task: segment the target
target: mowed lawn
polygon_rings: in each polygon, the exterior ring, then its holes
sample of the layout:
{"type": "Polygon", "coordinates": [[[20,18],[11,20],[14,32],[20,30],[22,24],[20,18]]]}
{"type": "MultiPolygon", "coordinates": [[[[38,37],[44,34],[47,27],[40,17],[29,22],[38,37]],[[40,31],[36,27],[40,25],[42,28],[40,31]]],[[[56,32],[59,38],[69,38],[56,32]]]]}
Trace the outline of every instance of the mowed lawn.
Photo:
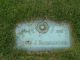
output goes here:
{"type": "Polygon", "coordinates": [[[0,60],[80,60],[80,0],[0,0],[0,60]],[[15,37],[14,30],[17,24],[17,23],[26,21],[30,21],[34,19],[36,19],[37,18],[41,18],[46,19],[46,18],[50,19],[54,21],[54,20],[59,21],[66,21],[70,23],[71,25],[72,31],[73,41],[74,39],[73,46],[71,48],[65,51],[58,52],[42,53],[30,53],[32,52],[28,53],[23,51],[16,50],[14,49],[15,41],[15,37]]]}

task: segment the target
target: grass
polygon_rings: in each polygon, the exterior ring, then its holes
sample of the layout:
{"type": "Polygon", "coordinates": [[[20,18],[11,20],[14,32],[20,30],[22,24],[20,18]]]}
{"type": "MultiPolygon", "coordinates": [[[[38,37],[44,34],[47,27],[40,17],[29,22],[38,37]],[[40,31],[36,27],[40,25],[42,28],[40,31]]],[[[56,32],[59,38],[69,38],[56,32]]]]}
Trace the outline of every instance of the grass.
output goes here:
{"type": "Polygon", "coordinates": [[[51,60],[55,59],[56,60],[80,60],[80,0],[0,0],[0,60],[51,60]],[[54,20],[54,19],[58,21],[66,21],[70,22],[72,26],[72,30],[74,38],[74,44],[72,49],[71,47],[71,49],[64,52],[55,52],[47,54],[43,53],[45,54],[29,54],[26,52],[18,51],[13,49],[14,44],[15,40],[14,33],[13,33],[17,23],[25,21],[29,21],[30,20],[35,19],[37,18],[45,18],[43,19],[48,18],[54,20]]]}

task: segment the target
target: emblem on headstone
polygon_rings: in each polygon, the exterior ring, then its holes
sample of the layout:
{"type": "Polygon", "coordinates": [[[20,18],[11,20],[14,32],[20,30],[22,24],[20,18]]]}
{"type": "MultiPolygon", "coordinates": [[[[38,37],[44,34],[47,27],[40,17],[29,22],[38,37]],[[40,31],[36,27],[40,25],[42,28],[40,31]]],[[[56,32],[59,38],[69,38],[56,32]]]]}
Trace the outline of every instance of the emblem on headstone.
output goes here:
{"type": "Polygon", "coordinates": [[[47,23],[48,22],[40,22],[39,24],[38,22],[36,28],[38,32],[42,33],[46,33],[48,31],[49,27],[47,23]]]}

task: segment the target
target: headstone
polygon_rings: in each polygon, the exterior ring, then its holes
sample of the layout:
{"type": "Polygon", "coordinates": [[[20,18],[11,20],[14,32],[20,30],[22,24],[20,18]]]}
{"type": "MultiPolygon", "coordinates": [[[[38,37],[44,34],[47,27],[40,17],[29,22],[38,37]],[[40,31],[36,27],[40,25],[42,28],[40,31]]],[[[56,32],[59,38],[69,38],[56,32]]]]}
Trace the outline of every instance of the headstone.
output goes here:
{"type": "Polygon", "coordinates": [[[33,22],[28,23],[30,22],[26,22],[18,24],[15,30],[16,34],[16,45],[17,49],[20,49],[28,51],[50,51],[55,49],[59,49],[70,48],[71,46],[71,34],[69,24],[63,23],[59,23],[61,24],[48,20],[43,20],[45,21],[40,20],[36,20],[33,22]]]}

